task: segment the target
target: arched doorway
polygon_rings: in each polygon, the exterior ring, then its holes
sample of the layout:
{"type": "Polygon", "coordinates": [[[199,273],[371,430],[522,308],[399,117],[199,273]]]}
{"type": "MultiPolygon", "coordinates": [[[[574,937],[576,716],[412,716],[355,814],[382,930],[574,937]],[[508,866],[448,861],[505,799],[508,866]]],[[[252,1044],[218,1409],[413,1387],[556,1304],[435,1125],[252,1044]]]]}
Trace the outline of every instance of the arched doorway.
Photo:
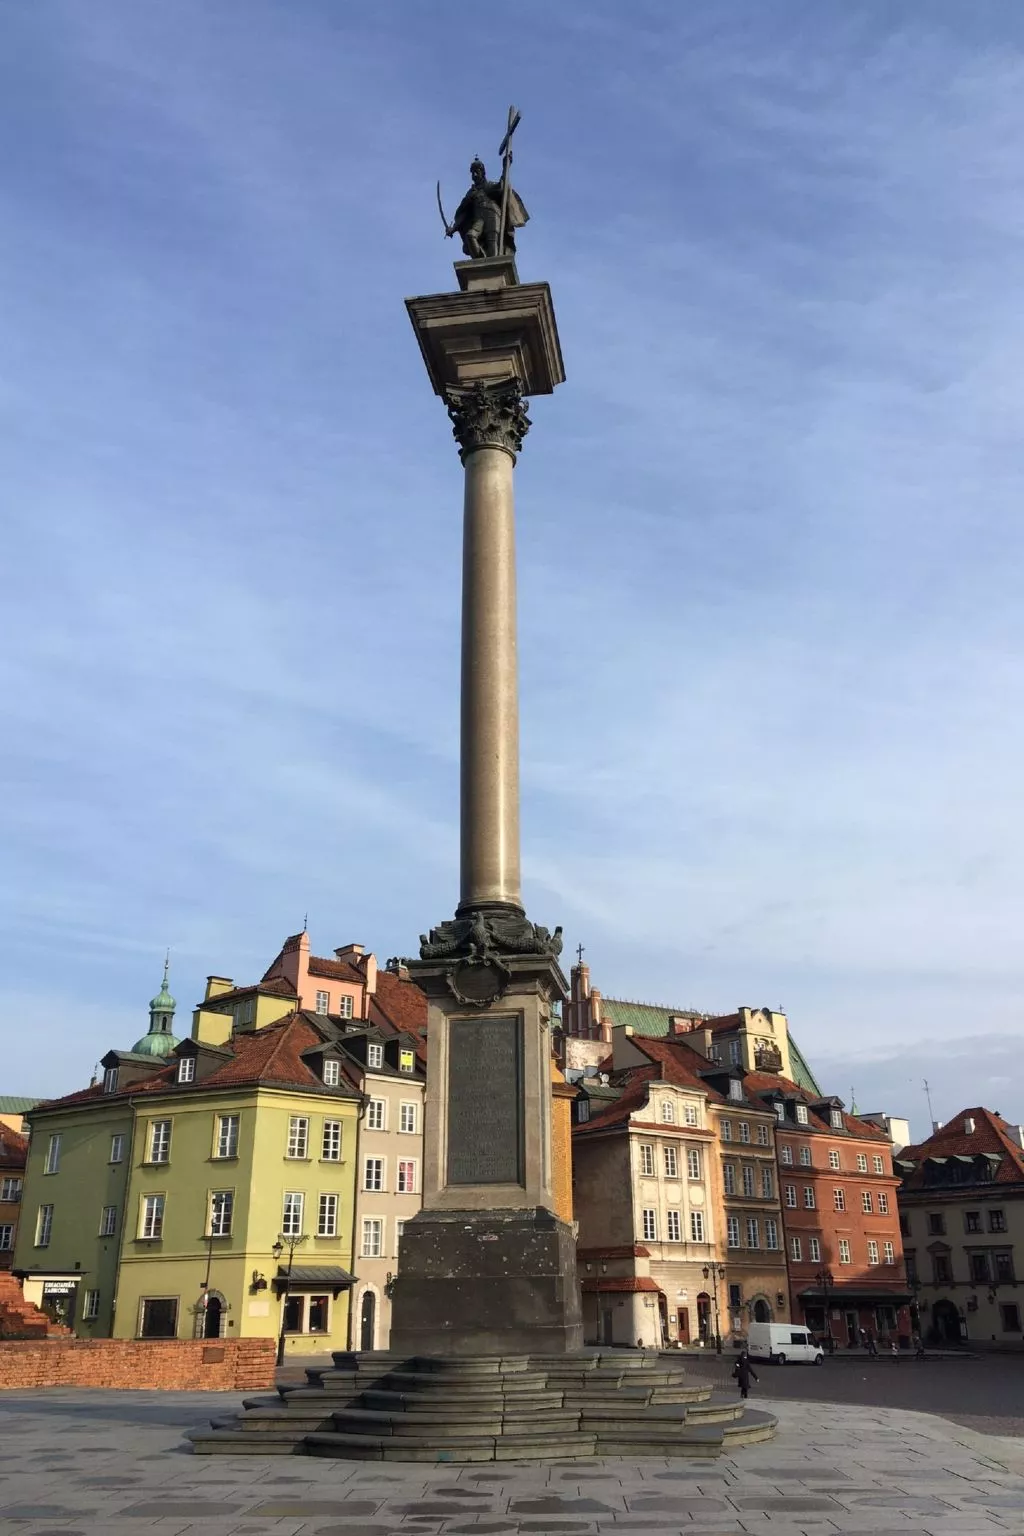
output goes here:
{"type": "Polygon", "coordinates": [[[932,1311],[932,1333],[936,1342],[943,1344],[958,1344],[962,1341],[959,1314],[954,1302],[944,1298],[935,1302],[932,1311]]]}
{"type": "Polygon", "coordinates": [[[768,1304],[763,1298],[758,1298],[753,1305],[753,1321],[760,1323],[766,1323],[771,1321],[771,1310],[768,1304]]]}
{"type": "Polygon", "coordinates": [[[367,1289],[363,1294],[360,1313],[360,1350],[365,1351],[372,1351],[374,1347],[376,1300],[375,1293],[367,1289]]]}
{"type": "Polygon", "coordinates": [[[211,1292],[207,1297],[202,1336],[207,1339],[220,1338],[223,1312],[223,1302],[219,1293],[211,1292]]]}
{"type": "Polygon", "coordinates": [[[707,1292],[700,1292],[696,1298],[697,1307],[698,1334],[701,1341],[706,1345],[711,1342],[712,1337],[711,1330],[711,1299],[707,1292]]]}

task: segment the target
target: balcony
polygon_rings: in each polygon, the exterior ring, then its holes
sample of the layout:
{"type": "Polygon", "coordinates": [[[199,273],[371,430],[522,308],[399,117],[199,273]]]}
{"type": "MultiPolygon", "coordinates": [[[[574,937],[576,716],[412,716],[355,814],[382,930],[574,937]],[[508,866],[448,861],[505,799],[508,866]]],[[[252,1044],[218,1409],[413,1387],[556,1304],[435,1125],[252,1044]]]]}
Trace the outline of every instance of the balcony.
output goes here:
{"type": "Polygon", "coordinates": [[[781,1053],[778,1047],[769,1044],[755,1046],[754,1057],[755,1069],[760,1071],[773,1072],[781,1072],[783,1063],[781,1053]]]}

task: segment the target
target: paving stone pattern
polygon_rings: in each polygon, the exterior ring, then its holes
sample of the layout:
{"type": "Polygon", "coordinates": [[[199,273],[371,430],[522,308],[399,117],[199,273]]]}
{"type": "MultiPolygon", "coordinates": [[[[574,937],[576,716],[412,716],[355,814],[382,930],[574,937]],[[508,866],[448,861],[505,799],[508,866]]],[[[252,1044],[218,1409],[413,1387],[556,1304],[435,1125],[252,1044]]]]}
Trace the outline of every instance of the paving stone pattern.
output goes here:
{"type": "Polygon", "coordinates": [[[233,1395],[53,1391],[0,1395],[0,1533],[27,1536],[373,1536],[557,1536],[856,1536],[1024,1536],[1024,1441],[982,1435],[933,1416],[899,1410],[777,1400],[764,1403],[780,1418],[776,1440],[683,1468],[657,1459],[491,1466],[403,1465],[292,1457],[196,1457],[182,1441],[183,1432],[209,1416],[234,1411],[240,1400],[233,1395]]]}

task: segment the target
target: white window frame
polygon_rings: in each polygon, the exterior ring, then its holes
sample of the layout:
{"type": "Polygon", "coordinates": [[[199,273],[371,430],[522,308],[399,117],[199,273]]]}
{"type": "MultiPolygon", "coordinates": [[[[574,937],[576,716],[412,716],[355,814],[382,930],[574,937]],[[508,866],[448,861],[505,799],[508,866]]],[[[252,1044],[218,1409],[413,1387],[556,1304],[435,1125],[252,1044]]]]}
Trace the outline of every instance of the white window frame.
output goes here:
{"type": "Polygon", "coordinates": [[[639,1146],[639,1171],[641,1177],[654,1177],[654,1150],[653,1145],[642,1142],[639,1146]]]}
{"type": "Polygon", "coordinates": [[[118,1209],[117,1205],[106,1205],[101,1208],[101,1215],[98,1234],[101,1237],[111,1237],[117,1234],[117,1217],[118,1209]]]}
{"type": "Polygon", "coordinates": [[[780,1154],[781,1161],[784,1165],[793,1166],[792,1146],[786,1145],[781,1148],[780,1154]]]}
{"type": "Polygon", "coordinates": [[[666,1218],[666,1240],[675,1243],[680,1243],[682,1239],[681,1230],[681,1218],[680,1211],[674,1207],[667,1211],[666,1218]]]}
{"type": "Polygon", "coordinates": [[[702,1167],[701,1152],[699,1148],[692,1147],[687,1149],[687,1176],[689,1181],[698,1181],[702,1179],[702,1167]]]}
{"type": "Polygon", "coordinates": [[[367,1048],[367,1064],[369,1069],[374,1070],[382,1068],[384,1063],[384,1052],[382,1044],[375,1042],[369,1042],[367,1048]]]}
{"type": "Polygon", "coordinates": [[[341,1065],[339,1060],[335,1058],[326,1058],[323,1064],[323,1082],[325,1086],[336,1087],[340,1085],[341,1075],[341,1065]]]}
{"type": "Polygon", "coordinates": [[[802,1242],[800,1236],[792,1236],[790,1239],[790,1259],[794,1262],[802,1262],[802,1242]]]}
{"type": "Polygon", "coordinates": [[[305,1193],[301,1191],[286,1191],[283,1197],[281,1233],[284,1237],[293,1236],[301,1236],[303,1232],[305,1207],[305,1193]]]}
{"type": "Polygon", "coordinates": [[[878,1213],[884,1215],[889,1215],[889,1204],[888,1193],[885,1191],[878,1191],[878,1213]]]}
{"type": "Polygon", "coordinates": [[[648,1207],[642,1209],[642,1241],[657,1241],[657,1209],[648,1207]]]}
{"type": "Polygon", "coordinates": [[[353,999],[350,993],[343,993],[339,996],[338,1016],[344,1019],[352,1019],[353,1015],[353,999]]]}
{"type": "Polygon", "coordinates": [[[765,1229],[766,1249],[772,1251],[779,1251],[778,1222],[773,1218],[765,1218],[765,1229]]]}
{"type": "Polygon", "coordinates": [[[412,1075],[415,1071],[416,1061],[415,1051],[410,1048],[400,1048],[399,1053],[399,1071],[408,1075],[412,1075]]]}
{"type": "Polygon", "coordinates": [[[418,1111],[419,1107],[417,1101],[401,1101],[399,1107],[400,1114],[399,1121],[399,1134],[418,1134],[418,1111]]]}
{"type": "Polygon", "coordinates": [[[321,1161],[338,1162],[342,1161],[343,1137],[343,1122],[339,1119],[325,1118],[322,1125],[321,1156],[321,1161]]]}
{"type": "Polygon", "coordinates": [[[328,990],[317,990],[315,996],[315,1011],[318,1016],[325,1016],[329,1015],[330,994],[328,990]]]}
{"type": "Polygon", "coordinates": [[[690,1225],[691,1241],[697,1244],[704,1244],[706,1240],[706,1228],[704,1214],[701,1210],[690,1210],[690,1225]]]}
{"type": "Polygon", "coordinates": [[[125,1135],[122,1133],[114,1133],[111,1137],[111,1143],[110,1154],[108,1160],[109,1164],[116,1164],[124,1161],[125,1145],[125,1135]]]}
{"type": "Polygon", "coordinates": [[[868,1170],[867,1155],[862,1153],[856,1153],[856,1170],[865,1174],[868,1170]]]}
{"type": "Polygon", "coordinates": [[[689,1127],[695,1127],[699,1126],[699,1115],[697,1105],[689,1101],[684,1101],[684,1124],[689,1127]]]}
{"type": "Polygon", "coordinates": [[[169,1164],[172,1132],[172,1122],[168,1117],[149,1122],[146,1163],[161,1166],[169,1164]]]}
{"type": "Polygon", "coordinates": [[[840,1265],[849,1265],[852,1261],[850,1243],[848,1239],[841,1238],[838,1241],[839,1259],[840,1265]]]}
{"type": "Polygon", "coordinates": [[[807,1125],[809,1121],[807,1105],[802,1102],[797,1102],[795,1106],[795,1113],[796,1123],[803,1125],[807,1125]]]}
{"type": "Polygon", "coordinates": [[[60,1161],[62,1138],[61,1133],[53,1133],[49,1138],[43,1171],[45,1175],[52,1175],[58,1173],[60,1161]]]}
{"type": "Polygon", "coordinates": [[[755,1178],[753,1166],[747,1165],[743,1165],[742,1172],[743,1196],[749,1199],[755,1197],[755,1178]]]}
{"type": "Polygon", "coordinates": [[[731,1065],[739,1065],[741,1062],[742,1050],[741,1043],[737,1038],[729,1041],[729,1061],[731,1065]]]}
{"type": "Polygon", "coordinates": [[[844,1123],[842,1110],[834,1107],[830,1110],[830,1127],[833,1129],[843,1129],[844,1123]]]}
{"type": "Polygon", "coordinates": [[[875,1154],[873,1157],[873,1168],[875,1173],[879,1175],[883,1175],[885,1171],[884,1160],[881,1155],[875,1154]]]}
{"type": "Polygon", "coordinates": [[[788,1183],[784,1185],[784,1203],[787,1208],[793,1209],[797,1207],[797,1190],[794,1184],[788,1183]]]}
{"type": "Polygon", "coordinates": [[[830,1148],[828,1154],[828,1165],[830,1170],[837,1171],[841,1170],[841,1161],[838,1149],[830,1148]]]}
{"type": "Polygon", "coordinates": [[[240,1116],[235,1114],[217,1116],[217,1140],[215,1154],[215,1160],[229,1160],[237,1158],[240,1127],[240,1116]]]}
{"type": "Polygon", "coordinates": [[[893,1241],[885,1241],[883,1246],[884,1262],[887,1266],[895,1263],[895,1247],[893,1241]]]}
{"type": "Polygon", "coordinates": [[[740,1221],[738,1217],[730,1214],[727,1218],[727,1245],[729,1249],[739,1249],[741,1246],[741,1238],[740,1221]]]}
{"type": "Polygon", "coordinates": [[[100,1290],[93,1288],[84,1290],[82,1317],[82,1321],[95,1321],[99,1318],[100,1302],[100,1290]]]}
{"type": "Polygon", "coordinates": [[[289,1119],[288,1133],[286,1147],[286,1158],[290,1160],[308,1160],[309,1134],[309,1116],[291,1115],[289,1119]]]}
{"type": "Polygon", "coordinates": [[[760,1242],[760,1225],[758,1217],[748,1216],[746,1222],[746,1231],[747,1247],[753,1250],[759,1250],[761,1245],[760,1242]]]}
{"type": "Polygon", "coordinates": [[[376,1193],[384,1192],[386,1188],[386,1158],[378,1156],[365,1156],[363,1163],[363,1172],[362,1191],[376,1193]]]}
{"type": "Polygon", "coordinates": [[[739,1121],[739,1139],[742,1144],[750,1144],[750,1129],[749,1122],[743,1121],[739,1121]]]}
{"type": "Polygon", "coordinates": [[[384,1218],[363,1216],[362,1220],[361,1235],[361,1258],[378,1258],[383,1255],[384,1239],[384,1218]]]}
{"type": "Polygon", "coordinates": [[[800,1155],[799,1160],[800,1166],[812,1166],[812,1156],[810,1146],[805,1144],[800,1146],[800,1155]]]}
{"type": "Polygon", "coordinates": [[[193,1082],[195,1078],[196,1058],[190,1055],[180,1057],[178,1063],[177,1080],[178,1084],[187,1084],[193,1082]]]}
{"type": "Polygon", "coordinates": [[[813,1236],[808,1239],[809,1247],[809,1258],[811,1262],[820,1262],[821,1256],[821,1252],[820,1239],[813,1236]]]}
{"type": "Polygon", "coordinates": [[[668,1098],[662,1098],[660,1105],[660,1119],[662,1123],[669,1124],[673,1124],[676,1122],[675,1111],[675,1106],[672,1100],[668,1098]]]}
{"type": "Polygon", "coordinates": [[[816,1193],[815,1188],[812,1184],[811,1186],[803,1186],[803,1209],[812,1210],[816,1209],[816,1193]]]}
{"type": "Polygon", "coordinates": [[[665,1177],[674,1179],[678,1178],[678,1154],[675,1145],[665,1145],[663,1149],[664,1171],[665,1177]]]}
{"type": "Polygon", "coordinates": [[[166,1209],[166,1197],[161,1193],[140,1195],[140,1209],[138,1233],[139,1240],[158,1241],[162,1240],[166,1209]]]}
{"type": "Polygon", "coordinates": [[[206,1237],[228,1237],[232,1234],[234,1199],[234,1190],[219,1190],[210,1192],[208,1205],[206,1237]]]}
{"type": "Polygon", "coordinates": [[[868,1190],[862,1190],[862,1214],[873,1214],[873,1204],[871,1192],[868,1190]]]}
{"type": "Polygon", "coordinates": [[[722,1119],[720,1122],[720,1128],[721,1140],[727,1142],[732,1142],[732,1122],[728,1119],[722,1119]]]}
{"type": "Polygon", "coordinates": [[[758,1145],[765,1146],[769,1146],[769,1129],[767,1124],[763,1123],[759,1123],[757,1127],[757,1141],[758,1145]]]}
{"type": "Polygon", "coordinates": [[[34,1246],[38,1248],[44,1248],[49,1246],[52,1235],[54,1207],[52,1203],[44,1203],[39,1206],[37,1212],[34,1246]]]}
{"type": "Polygon", "coordinates": [[[0,1185],[0,1203],[17,1203],[21,1198],[23,1186],[23,1180],[19,1177],[4,1177],[0,1185]]]}
{"type": "Polygon", "coordinates": [[[367,1106],[366,1117],[366,1129],[373,1131],[387,1131],[387,1100],[383,1098],[371,1098],[367,1106]]]}
{"type": "Polygon", "coordinates": [[[103,1082],[103,1091],[108,1094],[117,1092],[118,1088],[118,1078],[119,1070],[117,1066],[105,1068],[103,1082]]]}
{"type": "Polygon", "coordinates": [[[766,1166],[762,1166],[761,1175],[761,1197],[765,1199],[772,1199],[774,1194],[772,1171],[770,1167],[766,1166]]]}
{"type": "Polygon", "coordinates": [[[723,1166],[723,1176],[724,1190],[725,1194],[731,1196],[735,1195],[736,1190],[735,1167],[732,1163],[725,1163],[723,1166]]]}
{"type": "Polygon", "coordinates": [[[877,1240],[868,1239],[867,1244],[868,1264],[876,1267],[879,1263],[879,1249],[877,1240]]]}
{"type": "Polygon", "coordinates": [[[419,1180],[418,1173],[418,1159],[412,1158],[398,1158],[396,1164],[396,1193],[403,1194],[413,1194],[418,1193],[419,1180]],[[410,1170],[412,1171],[403,1173],[403,1170],[410,1170]],[[403,1178],[406,1182],[403,1188],[403,1178]]]}
{"type": "Polygon", "coordinates": [[[846,1208],[845,1195],[844,1187],[834,1187],[833,1191],[834,1199],[834,1210],[837,1212],[845,1212],[846,1208]]]}
{"type": "Polygon", "coordinates": [[[334,1192],[320,1192],[318,1199],[317,1236],[324,1238],[337,1238],[339,1195],[334,1192]]]}

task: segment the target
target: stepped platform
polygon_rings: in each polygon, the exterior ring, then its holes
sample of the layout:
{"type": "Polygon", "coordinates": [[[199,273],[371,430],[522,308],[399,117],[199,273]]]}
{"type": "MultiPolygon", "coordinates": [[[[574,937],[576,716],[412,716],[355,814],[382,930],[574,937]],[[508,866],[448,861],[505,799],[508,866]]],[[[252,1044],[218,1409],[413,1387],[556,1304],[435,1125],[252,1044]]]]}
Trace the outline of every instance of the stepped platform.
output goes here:
{"type": "Polygon", "coordinates": [[[276,1392],[244,1400],[242,1415],[213,1419],[209,1429],[191,1431],[187,1437],[198,1454],[301,1455],[347,1459],[466,1463],[484,1461],[585,1459],[604,1456],[715,1457],[725,1449],[772,1438],[777,1424],[773,1416],[702,1384],[687,1381],[680,1356],[638,1351],[596,1351],[557,1358],[524,1356],[406,1357],[384,1352],[361,1354],[337,1352],[332,1367],[306,1370],[306,1386],[280,1386],[276,1392]]]}

